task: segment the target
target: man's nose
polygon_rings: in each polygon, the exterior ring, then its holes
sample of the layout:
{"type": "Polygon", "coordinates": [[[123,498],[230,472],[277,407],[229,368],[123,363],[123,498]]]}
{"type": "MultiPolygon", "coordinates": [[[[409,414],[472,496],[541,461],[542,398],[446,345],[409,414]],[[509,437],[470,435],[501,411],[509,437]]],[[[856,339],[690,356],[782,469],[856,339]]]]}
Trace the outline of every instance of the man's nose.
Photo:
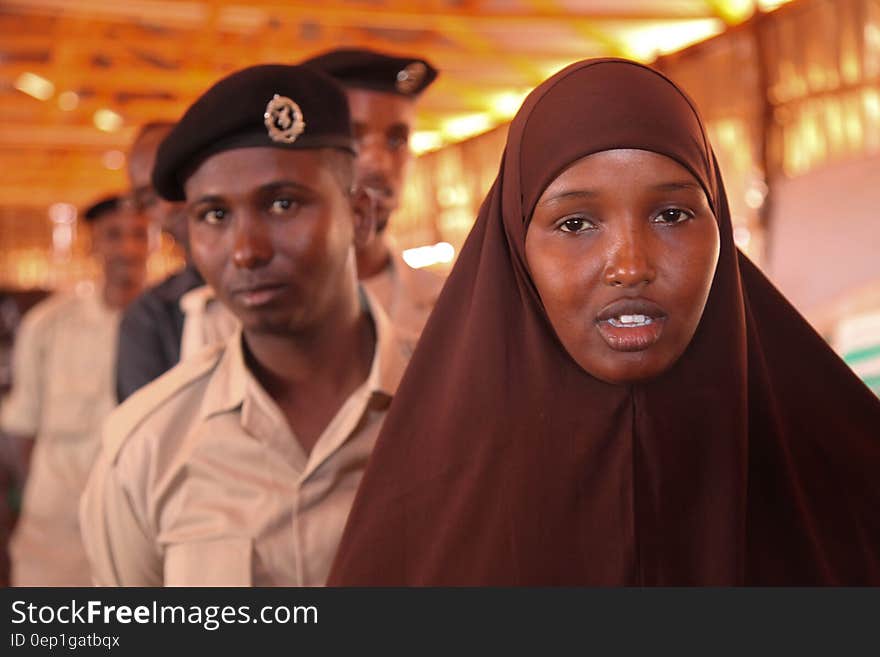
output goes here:
{"type": "Polygon", "coordinates": [[[268,228],[264,222],[246,213],[241,213],[235,220],[235,229],[233,257],[233,262],[236,267],[244,269],[254,269],[265,265],[271,260],[274,254],[268,228]]]}

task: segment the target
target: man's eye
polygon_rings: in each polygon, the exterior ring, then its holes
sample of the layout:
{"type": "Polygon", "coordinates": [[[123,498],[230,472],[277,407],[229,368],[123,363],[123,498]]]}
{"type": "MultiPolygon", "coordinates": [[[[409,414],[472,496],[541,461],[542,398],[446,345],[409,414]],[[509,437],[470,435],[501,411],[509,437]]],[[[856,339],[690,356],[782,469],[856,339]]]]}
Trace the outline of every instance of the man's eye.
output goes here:
{"type": "Polygon", "coordinates": [[[280,198],[274,200],[271,205],[270,210],[273,214],[283,214],[290,211],[295,206],[295,202],[287,198],[280,198]]]}
{"type": "Polygon", "coordinates": [[[596,227],[588,220],[582,217],[571,217],[564,220],[560,226],[561,231],[571,233],[579,233],[596,227]]]}
{"type": "Polygon", "coordinates": [[[213,225],[221,224],[227,217],[227,212],[221,208],[213,208],[205,211],[200,214],[199,219],[204,222],[213,225]]]}
{"type": "Polygon", "coordinates": [[[676,224],[681,223],[693,217],[693,215],[685,210],[677,208],[672,208],[661,211],[654,219],[652,222],[662,224],[676,224]]]}
{"type": "Polygon", "coordinates": [[[392,150],[397,150],[406,147],[408,140],[408,136],[399,135],[397,136],[390,136],[387,141],[388,147],[392,150]]]}

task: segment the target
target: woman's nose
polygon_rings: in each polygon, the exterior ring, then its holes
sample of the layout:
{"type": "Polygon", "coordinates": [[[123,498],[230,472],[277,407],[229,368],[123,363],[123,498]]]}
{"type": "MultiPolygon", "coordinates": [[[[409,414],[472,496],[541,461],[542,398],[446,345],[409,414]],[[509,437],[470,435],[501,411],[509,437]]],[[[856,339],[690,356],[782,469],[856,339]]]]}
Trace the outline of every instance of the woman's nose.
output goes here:
{"type": "Polygon", "coordinates": [[[653,266],[649,251],[648,237],[642,235],[640,230],[632,229],[626,231],[620,238],[610,254],[604,274],[606,284],[618,287],[631,287],[650,283],[656,278],[656,272],[653,266]]]}

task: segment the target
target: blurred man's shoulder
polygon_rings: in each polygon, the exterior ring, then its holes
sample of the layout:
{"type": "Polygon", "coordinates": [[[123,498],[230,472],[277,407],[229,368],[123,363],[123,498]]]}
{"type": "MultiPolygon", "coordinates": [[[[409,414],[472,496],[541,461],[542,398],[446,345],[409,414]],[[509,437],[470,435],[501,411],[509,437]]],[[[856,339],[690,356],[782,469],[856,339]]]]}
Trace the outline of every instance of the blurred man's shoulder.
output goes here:
{"type": "Polygon", "coordinates": [[[129,306],[124,313],[125,317],[130,318],[179,312],[178,305],[181,297],[190,290],[204,284],[193,268],[184,268],[143,291],[129,306]]]}

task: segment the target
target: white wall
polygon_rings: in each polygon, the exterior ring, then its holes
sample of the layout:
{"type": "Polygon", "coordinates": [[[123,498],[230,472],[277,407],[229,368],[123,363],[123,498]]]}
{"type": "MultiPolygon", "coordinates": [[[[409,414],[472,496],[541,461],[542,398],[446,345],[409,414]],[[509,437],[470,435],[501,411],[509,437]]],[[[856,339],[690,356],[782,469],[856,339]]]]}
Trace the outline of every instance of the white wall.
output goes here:
{"type": "Polygon", "coordinates": [[[783,293],[819,331],[830,337],[834,325],[841,316],[880,307],[880,154],[828,166],[797,178],[774,184],[765,271],[783,293]]]}

